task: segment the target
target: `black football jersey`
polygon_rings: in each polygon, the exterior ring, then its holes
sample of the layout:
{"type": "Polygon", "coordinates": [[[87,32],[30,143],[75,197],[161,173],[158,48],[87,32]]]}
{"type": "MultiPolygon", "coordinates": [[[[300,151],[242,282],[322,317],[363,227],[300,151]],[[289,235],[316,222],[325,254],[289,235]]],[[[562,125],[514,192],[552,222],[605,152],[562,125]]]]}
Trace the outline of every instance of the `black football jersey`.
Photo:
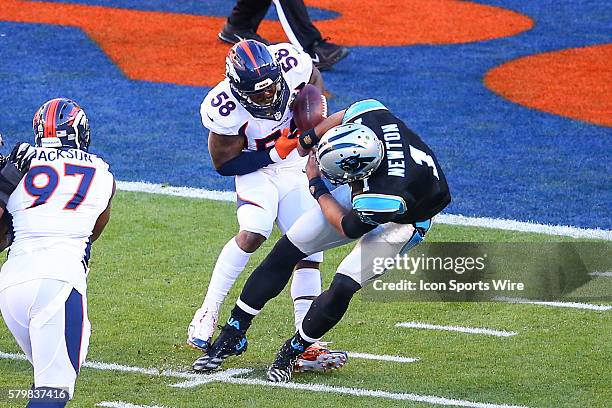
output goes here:
{"type": "Polygon", "coordinates": [[[357,211],[362,221],[374,225],[386,222],[407,223],[414,223],[428,220],[438,213],[450,203],[451,197],[448,185],[442,169],[434,153],[421,138],[407,127],[403,121],[394,115],[379,102],[374,100],[366,100],[355,103],[347,109],[343,121],[363,124],[375,132],[384,145],[384,157],[377,170],[362,182],[353,183],[353,209],[357,211]]]}

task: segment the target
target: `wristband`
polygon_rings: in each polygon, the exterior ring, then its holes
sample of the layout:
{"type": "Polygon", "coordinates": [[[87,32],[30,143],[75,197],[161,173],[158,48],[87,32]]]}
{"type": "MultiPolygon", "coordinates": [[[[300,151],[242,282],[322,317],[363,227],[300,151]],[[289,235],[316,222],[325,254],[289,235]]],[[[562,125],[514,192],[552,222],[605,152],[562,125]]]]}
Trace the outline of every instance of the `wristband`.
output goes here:
{"type": "Polygon", "coordinates": [[[325,194],[329,194],[330,192],[321,177],[316,177],[310,180],[309,181],[309,188],[310,192],[315,199],[316,200],[318,200],[320,196],[324,195],[325,194]]]}
{"type": "Polygon", "coordinates": [[[302,148],[306,149],[306,150],[310,149],[319,142],[319,137],[317,137],[315,130],[313,128],[303,132],[299,137],[299,142],[302,148]]]}

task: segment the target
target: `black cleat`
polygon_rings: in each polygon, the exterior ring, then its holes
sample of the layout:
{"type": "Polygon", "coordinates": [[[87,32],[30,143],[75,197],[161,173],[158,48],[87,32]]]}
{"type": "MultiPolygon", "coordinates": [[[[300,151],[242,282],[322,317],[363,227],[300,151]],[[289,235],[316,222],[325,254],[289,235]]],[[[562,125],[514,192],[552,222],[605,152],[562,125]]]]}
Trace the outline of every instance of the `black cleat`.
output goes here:
{"type": "Polygon", "coordinates": [[[287,382],[291,380],[295,364],[299,357],[304,351],[304,347],[294,341],[294,337],[285,342],[276,355],[274,361],[268,370],[267,375],[268,380],[272,382],[287,382]]]}
{"type": "Polygon", "coordinates": [[[237,356],[243,353],[247,348],[248,342],[244,331],[235,328],[226,324],[215,341],[211,345],[207,353],[202,356],[195,361],[192,366],[193,370],[197,372],[206,372],[214,370],[218,368],[224,360],[230,356],[237,356]]]}
{"type": "Polygon", "coordinates": [[[227,22],[217,36],[222,41],[230,44],[234,44],[243,40],[250,39],[258,41],[266,45],[270,45],[270,42],[264,38],[258,35],[254,30],[250,29],[239,29],[235,27],[228,23],[227,22]]]}
{"type": "Polygon", "coordinates": [[[335,64],[344,58],[349,54],[349,48],[329,42],[325,39],[314,43],[309,53],[316,67],[320,70],[328,70],[335,64]]]}

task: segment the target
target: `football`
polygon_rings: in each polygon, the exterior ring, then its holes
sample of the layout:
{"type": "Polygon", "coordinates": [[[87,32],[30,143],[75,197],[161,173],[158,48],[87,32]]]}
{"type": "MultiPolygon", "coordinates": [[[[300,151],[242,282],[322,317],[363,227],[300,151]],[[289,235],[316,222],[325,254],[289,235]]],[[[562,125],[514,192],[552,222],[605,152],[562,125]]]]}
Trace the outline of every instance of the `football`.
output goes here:
{"type": "Polygon", "coordinates": [[[299,130],[304,131],[308,130],[314,127],[324,119],[327,115],[327,108],[325,98],[317,87],[307,83],[300,91],[293,102],[293,117],[296,125],[299,130]]]}

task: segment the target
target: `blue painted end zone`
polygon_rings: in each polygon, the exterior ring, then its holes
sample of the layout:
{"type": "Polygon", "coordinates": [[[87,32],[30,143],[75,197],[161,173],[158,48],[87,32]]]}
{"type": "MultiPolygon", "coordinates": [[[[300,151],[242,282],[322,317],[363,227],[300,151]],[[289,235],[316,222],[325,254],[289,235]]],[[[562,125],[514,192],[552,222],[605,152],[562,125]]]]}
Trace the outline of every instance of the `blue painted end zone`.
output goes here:
{"type": "MultiPolygon", "coordinates": [[[[588,227],[612,228],[612,174],[609,163],[612,155],[612,130],[522,107],[500,98],[484,87],[482,77],[491,68],[519,57],[554,50],[611,42],[608,19],[594,17],[610,15],[605,1],[588,2],[499,0],[485,2],[510,8],[532,17],[537,25],[533,30],[511,38],[461,45],[397,47],[353,47],[348,58],[323,76],[334,97],[330,101],[331,110],[343,109],[358,99],[376,98],[401,117],[434,148],[448,177],[454,199],[447,212],[588,227]]],[[[30,124],[34,111],[45,100],[61,95],[78,100],[88,113],[92,124],[92,150],[99,153],[109,161],[118,180],[137,180],[216,189],[233,189],[233,179],[219,177],[212,168],[206,146],[206,132],[201,126],[198,112],[200,103],[208,89],[128,80],[94,43],[77,28],[0,22],[0,84],[5,96],[0,104],[0,132],[7,134],[10,143],[31,138],[30,124]]]]}

